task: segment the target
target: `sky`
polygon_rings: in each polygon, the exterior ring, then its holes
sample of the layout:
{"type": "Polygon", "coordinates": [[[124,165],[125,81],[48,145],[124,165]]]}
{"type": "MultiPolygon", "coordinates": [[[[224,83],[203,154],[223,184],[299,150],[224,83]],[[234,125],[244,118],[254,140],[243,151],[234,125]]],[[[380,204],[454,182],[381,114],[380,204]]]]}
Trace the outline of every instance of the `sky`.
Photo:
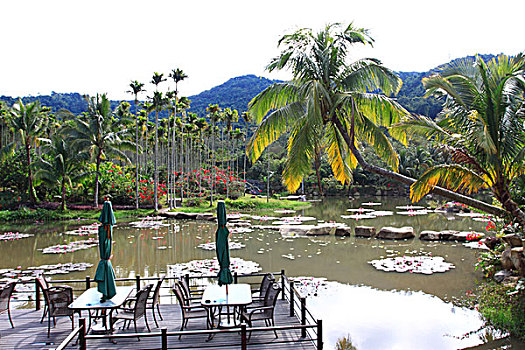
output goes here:
{"type": "MultiPolygon", "coordinates": [[[[155,88],[149,83],[154,72],[168,74],[174,69],[181,68],[189,77],[179,84],[180,95],[190,96],[211,88],[237,76],[251,74],[276,79],[290,79],[290,72],[267,73],[265,67],[279,52],[277,45],[279,38],[300,28],[322,29],[328,23],[339,22],[369,29],[375,41],[373,48],[353,48],[351,59],[366,57],[378,58],[388,67],[396,71],[426,71],[455,58],[478,53],[507,54],[513,55],[525,50],[523,19],[525,0],[443,0],[439,1],[383,0],[354,1],[266,0],[262,1],[206,0],[152,0],[148,1],[120,0],[61,1],[57,0],[19,0],[0,2],[0,28],[2,49],[0,53],[0,95],[12,96],[43,95],[53,92],[77,92],[85,94],[107,93],[112,100],[133,99],[128,93],[130,80],[144,82],[150,95],[155,88]]],[[[175,89],[172,80],[159,85],[159,90],[175,89]]]]}

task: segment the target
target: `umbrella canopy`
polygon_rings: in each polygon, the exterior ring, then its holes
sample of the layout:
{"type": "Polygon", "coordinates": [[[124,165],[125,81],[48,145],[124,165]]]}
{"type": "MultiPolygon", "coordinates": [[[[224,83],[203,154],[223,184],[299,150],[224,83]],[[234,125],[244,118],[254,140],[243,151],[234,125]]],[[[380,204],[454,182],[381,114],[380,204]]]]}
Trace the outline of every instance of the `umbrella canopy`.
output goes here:
{"type": "Polygon", "coordinates": [[[112,232],[113,226],[116,222],[112,207],[111,202],[105,201],[102,211],[98,220],[102,223],[101,224],[98,230],[99,246],[100,257],[101,259],[98,265],[95,276],[95,280],[98,284],[97,290],[102,294],[102,301],[112,298],[116,293],[115,276],[110,260],[112,248],[112,232]]]}
{"type": "Polygon", "coordinates": [[[229,269],[230,262],[229,247],[228,239],[229,233],[228,229],[226,227],[226,221],[227,223],[226,214],[225,204],[223,201],[219,201],[217,207],[217,212],[218,228],[216,232],[216,248],[217,256],[220,267],[218,275],[218,282],[220,286],[225,285],[231,284],[233,280],[231,272],[229,269]]]}

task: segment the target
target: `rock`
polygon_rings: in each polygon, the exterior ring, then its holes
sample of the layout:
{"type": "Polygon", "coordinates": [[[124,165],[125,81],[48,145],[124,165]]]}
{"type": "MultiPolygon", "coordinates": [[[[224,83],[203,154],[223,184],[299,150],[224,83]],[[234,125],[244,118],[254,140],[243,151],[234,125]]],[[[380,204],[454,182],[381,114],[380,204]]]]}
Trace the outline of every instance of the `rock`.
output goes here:
{"type": "Polygon", "coordinates": [[[432,241],[441,240],[441,237],[440,232],[435,231],[425,230],[420,233],[419,238],[421,240],[425,240],[432,241]]]}
{"type": "Polygon", "coordinates": [[[394,227],[383,227],[378,233],[376,237],[376,238],[385,239],[407,239],[414,238],[415,236],[413,228],[407,226],[405,227],[398,228],[394,227]]]}
{"type": "Polygon", "coordinates": [[[450,230],[440,231],[440,236],[442,240],[454,240],[452,237],[456,234],[460,232],[458,231],[450,230]]]}
{"type": "Polygon", "coordinates": [[[512,275],[512,274],[510,271],[506,270],[501,270],[496,273],[495,273],[493,277],[496,282],[499,283],[503,282],[505,279],[506,278],[512,275]]]}
{"type": "Polygon", "coordinates": [[[522,247],[513,247],[515,248],[511,248],[510,259],[512,262],[514,267],[518,272],[520,276],[525,276],[525,263],[524,248],[522,247]]]}
{"type": "Polygon", "coordinates": [[[335,231],[335,236],[342,236],[340,237],[347,236],[351,236],[351,228],[347,227],[337,227],[335,231]]]}
{"type": "Polygon", "coordinates": [[[502,239],[505,243],[509,244],[512,248],[518,247],[522,247],[523,245],[523,243],[520,237],[516,234],[508,234],[504,236],[503,235],[502,239]]]}
{"type": "Polygon", "coordinates": [[[461,242],[465,242],[467,241],[467,237],[472,233],[469,232],[460,232],[453,234],[449,239],[449,240],[461,242]]]}
{"type": "Polygon", "coordinates": [[[356,226],[355,229],[355,236],[358,237],[372,237],[372,238],[376,236],[376,229],[375,227],[367,226],[356,226]]]}
{"type": "Polygon", "coordinates": [[[501,239],[499,238],[493,237],[489,237],[485,239],[484,243],[488,248],[492,250],[501,243],[501,239]]]}
{"type": "Polygon", "coordinates": [[[332,229],[331,227],[311,225],[282,225],[280,229],[280,233],[285,236],[312,236],[325,235],[329,235],[332,229]]]}
{"type": "Polygon", "coordinates": [[[511,253],[511,248],[509,245],[502,254],[500,259],[502,264],[503,269],[507,270],[511,270],[514,266],[512,261],[510,257],[511,253]]]}

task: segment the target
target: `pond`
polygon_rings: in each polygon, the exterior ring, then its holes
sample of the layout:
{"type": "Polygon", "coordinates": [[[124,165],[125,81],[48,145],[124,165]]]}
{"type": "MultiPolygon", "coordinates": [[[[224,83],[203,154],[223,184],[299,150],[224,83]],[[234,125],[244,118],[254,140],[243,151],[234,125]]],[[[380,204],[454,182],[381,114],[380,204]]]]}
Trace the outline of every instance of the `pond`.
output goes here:
{"type": "MultiPolygon", "coordinates": [[[[308,302],[315,315],[324,320],[326,347],[333,348],[337,339],[349,335],[357,349],[455,349],[478,345],[499,334],[483,327],[483,323],[477,312],[453,306],[451,300],[473,290],[482,275],[473,268],[478,252],[455,242],[424,242],[416,238],[421,230],[452,230],[485,232],[486,223],[451,214],[401,215],[396,207],[409,204],[405,198],[364,198],[353,200],[345,198],[331,198],[300,212],[289,214],[266,213],[277,217],[298,215],[315,217],[319,221],[344,223],[351,227],[358,225],[374,226],[378,229],[384,226],[412,226],[416,234],[415,239],[394,241],[354,237],[317,236],[313,237],[282,237],[278,230],[256,229],[252,232],[232,234],[232,240],[245,246],[240,249],[231,251],[231,256],[258,263],[263,271],[279,271],[284,268],[288,276],[304,276],[322,278],[322,286],[318,293],[309,297],[308,302]],[[368,263],[372,260],[405,255],[414,256],[438,256],[455,266],[449,271],[430,275],[379,271],[368,263]],[[394,211],[394,215],[358,220],[340,217],[350,214],[347,209],[358,208],[368,201],[383,202],[373,210],[394,211]]],[[[114,230],[114,255],[112,261],[117,277],[154,276],[167,273],[169,265],[214,257],[216,253],[197,247],[201,243],[214,242],[215,224],[203,221],[186,221],[164,220],[165,225],[155,229],[131,227],[128,222],[119,221],[114,230]]],[[[0,269],[32,267],[60,263],[90,263],[94,266],[64,275],[55,275],[55,279],[77,279],[94,274],[99,257],[96,247],[63,254],[43,254],[42,249],[59,244],[64,244],[88,238],[63,234],[68,231],[91,222],[80,222],[0,226],[0,232],[12,231],[34,235],[17,240],[0,242],[0,269]]]]}

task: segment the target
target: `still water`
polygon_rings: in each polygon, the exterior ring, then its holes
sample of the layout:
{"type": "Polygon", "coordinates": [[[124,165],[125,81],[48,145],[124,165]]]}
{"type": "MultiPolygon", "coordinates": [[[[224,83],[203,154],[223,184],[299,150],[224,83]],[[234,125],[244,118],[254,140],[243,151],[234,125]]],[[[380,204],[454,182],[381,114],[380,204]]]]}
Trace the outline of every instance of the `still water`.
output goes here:
{"type": "MultiPolygon", "coordinates": [[[[482,276],[472,268],[476,260],[477,251],[464,247],[460,243],[424,242],[417,239],[402,241],[386,241],[366,238],[325,236],[302,238],[285,238],[277,231],[258,229],[250,233],[232,234],[232,240],[246,244],[245,248],[231,251],[232,256],[257,262],[264,271],[279,271],[284,268],[288,276],[311,276],[327,279],[327,285],[315,296],[309,297],[308,303],[316,316],[324,321],[326,342],[329,348],[333,347],[338,338],[349,335],[357,349],[455,349],[478,345],[494,335],[484,329],[467,337],[462,335],[482,328],[483,324],[477,312],[454,306],[449,300],[463,295],[474,287],[482,276]],[[377,271],[367,262],[381,257],[426,254],[430,253],[456,266],[448,272],[428,275],[377,271]]],[[[169,225],[156,230],[131,228],[125,221],[119,221],[114,230],[113,264],[117,277],[156,276],[167,272],[167,265],[199,259],[214,258],[214,252],[196,248],[199,243],[214,242],[215,224],[198,221],[166,221],[169,225]]],[[[66,235],[62,233],[88,223],[80,222],[0,226],[0,232],[11,231],[33,233],[34,236],[16,241],[0,242],[0,269],[72,262],[85,262],[95,264],[89,270],[65,275],[57,275],[56,279],[83,278],[87,275],[93,276],[99,258],[97,248],[92,248],[65,254],[44,254],[39,250],[49,246],[86,238],[66,235]]],[[[409,204],[406,200],[389,198],[365,198],[352,201],[342,198],[326,200],[298,213],[288,215],[313,216],[319,220],[342,222],[350,226],[361,225],[374,226],[378,229],[384,226],[412,226],[417,236],[421,230],[443,230],[447,229],[484,232],[486,224],[471,219],[434,213],[420,216],[395,215],[362,220],[342,219],[341,215],[349,214],[346,209],[360,207],[362,203],[372,200],[383,204],[372,209],[399,211],[396,206],[409,204]]],[[[275,217],[281,214],[266,213],[275,217]]]]}

